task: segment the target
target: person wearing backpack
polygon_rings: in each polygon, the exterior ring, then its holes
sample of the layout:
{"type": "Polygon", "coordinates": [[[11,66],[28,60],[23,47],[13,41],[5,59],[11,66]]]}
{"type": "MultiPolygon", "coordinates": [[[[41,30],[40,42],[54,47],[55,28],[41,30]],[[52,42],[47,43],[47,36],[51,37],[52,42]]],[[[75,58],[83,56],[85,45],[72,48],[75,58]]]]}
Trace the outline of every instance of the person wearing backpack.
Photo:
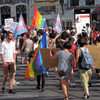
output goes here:
{"type": "Polygon", "coordinates": [[[76,61],[79,68],[79,72],[82,86],[83,86],[84,90],[84,94],[83,98],[85,99],[89,98],[89,89],[88,88],[89,84],[88,86],[89,79],[90,69],[95,67],[93,65],[93,60],[89,52],[88,48],[85,47],[85,39],[84,38],[80,38],[78,41],[78,44],[80,48],[78,50],[77,48],[76,55],[76,61]]]}

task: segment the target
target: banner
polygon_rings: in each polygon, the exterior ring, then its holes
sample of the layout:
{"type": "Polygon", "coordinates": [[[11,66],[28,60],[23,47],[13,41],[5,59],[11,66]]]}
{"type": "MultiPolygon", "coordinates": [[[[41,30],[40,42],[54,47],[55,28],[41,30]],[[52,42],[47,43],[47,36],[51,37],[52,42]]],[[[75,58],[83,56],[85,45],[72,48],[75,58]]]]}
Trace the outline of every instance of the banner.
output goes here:
{"type": "Polygon", "coordinates": [[[13,18],[8,18],[10,19],[5,19],[5,26],[10,26],[13,21],[13,18]]]}

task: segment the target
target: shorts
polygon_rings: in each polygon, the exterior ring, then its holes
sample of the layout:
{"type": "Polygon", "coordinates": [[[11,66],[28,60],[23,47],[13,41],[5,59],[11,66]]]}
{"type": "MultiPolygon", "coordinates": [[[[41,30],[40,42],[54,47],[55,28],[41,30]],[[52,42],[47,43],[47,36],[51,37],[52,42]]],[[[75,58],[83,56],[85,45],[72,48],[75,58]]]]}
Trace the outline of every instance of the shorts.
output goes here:
{"type": "Polygon", "coordinates": [[[89,79],[90,70],[84,70],[80,69],[79,71],[81,82],[81,83],[83,87],[88,86],[90,85],[88,85],[89,79]]]}
{"type": "Polygon", "coordinates": [[[4,75],[7,75],[9,73],[15,73],[14,63],[12,62],[7,62],[6,64],[8,65],[5,67],[3,67],[3,71],[4,75]]]}

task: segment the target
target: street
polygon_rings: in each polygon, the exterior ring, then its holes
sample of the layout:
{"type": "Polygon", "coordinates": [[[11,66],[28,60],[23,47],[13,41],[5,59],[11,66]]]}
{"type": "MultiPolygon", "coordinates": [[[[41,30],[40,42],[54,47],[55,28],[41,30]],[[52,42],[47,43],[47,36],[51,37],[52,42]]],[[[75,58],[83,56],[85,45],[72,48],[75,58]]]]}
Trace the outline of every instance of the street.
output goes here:
{"type": "MultiPolygon", "coordinates": [[[[16,86],[13,86],[13,91],[17,93],[18,94],[8,94],[9,86],[9,78],[7,78],[7,80],[5,88],[6,93],[2,95],[1,88],[0,89],[0,100],[63,100],[64,96],[62,92],[62,90],[60,90],[60,85],[59,80],[55,80],[54,69],[50,69],[49,74],[49,75],[50,76],[46,77],[45,88],[44,92],[40,92],[42,91],[36,89],[36,87],[37,83],[35,79],[35,81],[30,81],[30,79],[28,79],[24,80],[24,76],[26,71],[27,66],[24,64],[20,64],[21,60],[20,56],[18,56],[17,69],[16,80],[20,82],[20,84],[16,86]]],[[[74,87],[69,87],[69,100],[84,100],[82,99],[83,93],[84,95],[83,88],[81,87],[81,83],[79,77],[78,68],[76,68],[75,71],[75,78],[76,86],[74,87]]],[[[93,86],[89,87],[90,95],[90,99],[87,100],[100,100],[100,81],[98,81],[96,80],[97,76],[97,73],[96,75],[95,70],[93,70],[92,85],[93,86]]],[[[0,88],[1,86],[2,88],[2,83],[3,73],[2,66],[0,63],[0,88]]]]}

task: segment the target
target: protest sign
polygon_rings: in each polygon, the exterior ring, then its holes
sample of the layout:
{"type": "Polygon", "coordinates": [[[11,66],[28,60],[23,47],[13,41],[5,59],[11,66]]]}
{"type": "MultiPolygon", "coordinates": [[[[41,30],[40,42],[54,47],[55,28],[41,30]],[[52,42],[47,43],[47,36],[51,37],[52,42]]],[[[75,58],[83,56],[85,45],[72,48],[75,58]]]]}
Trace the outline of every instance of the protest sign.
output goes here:
{"type": "Polygon", "coordinates": [[[10,30],[10,26],[4,26],[4,30],[9,31],[10,30]]]}
{"type": "Polygon", "coordinates": [[[13,33],[15,30],[18,24],[18,22],[12,22],[10,26],[10,30],[8,31],[11,31],[13,33]]]}
{"type": "MultiPolygon", "coordinates": [[[[52,59],[54,60],[50,59],[50,49],[48,48],[42,48],[40,49],[41,53],[44,67],[47,68],[52,68],[57,67],[58,63],[58,59],[52,59]]],[[[56,52],[60,50],[61,49],[56,48],[58,49],[54,48],[53,51],[53,55],[57,53],[56,52]]]]}
{"type": "Polygon", "coordinates": [[[98,46],[93,46],[87,45],[89,46],[85,46],[89,49],[89,51],[92,56],[94,62],[94,66],[98,69],[100,69],[100,47],[98,46]]]}
{"type": "MultiPolygon", "coordinates": [[[[49,49],[45,48],[42,48],[40,49],[43,61],[43,64],[45,68],[52,68],[57,67],[58,63],[58,59],[55,59],[51,60],[50,57],[50,49],[48,48],[49,49]]],[[[98,46],[93,46],[87,45],[89,46],[84,46],[88,48],[90,53],[92,56],[94,62],[94,66],[98,69],[100,69],[100,47],[98,46]]],[[[57,48],[53,49],[54,55],[58,50],[59,52],[59,49],[55,49],[57,48]]]]}
{"type": "Polygon", "coordinates": [[[10,19],[5,19],[5,26],[10,26],[13,21],[13,18],[8,18],[10,19]]]}

